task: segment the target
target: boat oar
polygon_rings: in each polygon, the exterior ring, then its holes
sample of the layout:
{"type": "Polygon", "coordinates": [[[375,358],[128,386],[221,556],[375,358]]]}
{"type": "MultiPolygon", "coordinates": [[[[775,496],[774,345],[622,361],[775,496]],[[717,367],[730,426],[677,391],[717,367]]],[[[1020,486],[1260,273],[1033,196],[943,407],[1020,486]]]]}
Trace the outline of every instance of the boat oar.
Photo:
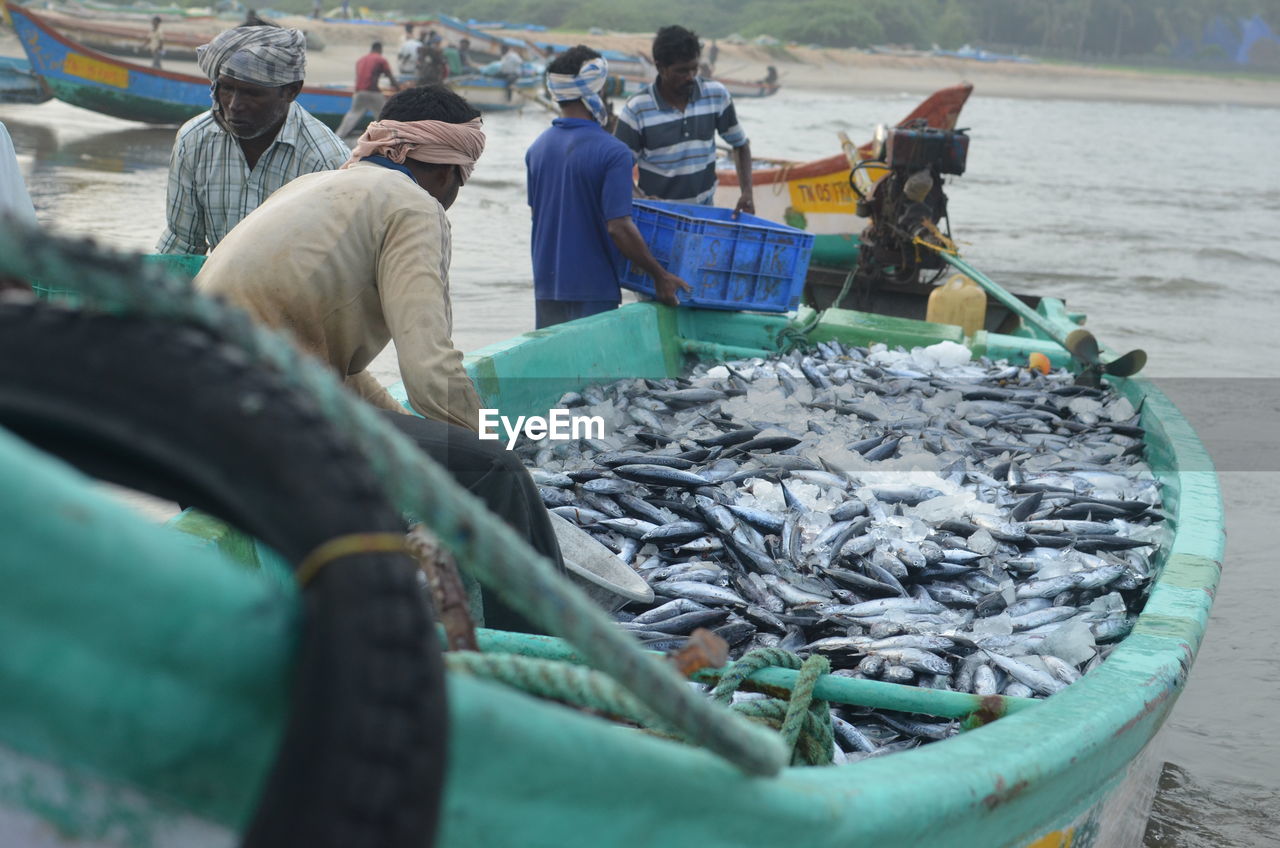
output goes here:
{"type": "Polygon", "coordinates": [[[1016,314],[1026,323],[1032,326],[1063,347],[1081,366],[1076,382],[1085,385],[1098,385],[1103,374],[1120,377],[1128,377],[1140,371],[1146,365],[1147,355],[1142,349],[1136,349],[1108,362],[1102,362],[1097,339],[1087,330],[1079,328],[1064,336],[1060,329],[988,277],[955,255],[921,240],[920,243],[935,249],[946,262],[972,279],[995,299],[1016,314]]]}

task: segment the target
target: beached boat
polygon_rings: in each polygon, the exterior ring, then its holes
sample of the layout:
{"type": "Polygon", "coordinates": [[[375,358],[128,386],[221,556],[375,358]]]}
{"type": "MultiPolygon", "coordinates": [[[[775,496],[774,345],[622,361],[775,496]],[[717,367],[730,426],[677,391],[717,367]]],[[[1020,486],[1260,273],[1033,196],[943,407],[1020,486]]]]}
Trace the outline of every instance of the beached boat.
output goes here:
{"type": "Polygon", "coordinates": [[[450,87],[474,106],[482,111],[503,111],[523,108],[533,99],[542,93],[542,80],[540,76],[525,76],[509,83],[505,79],[477,74],[467,74],[449,78],[445,81],[450,87]]]}
{"type": "Polygon", "coordinates": [[[93,0],[71,0],[65,5],[79,13],[86,13],[92,16],[107,16],[119,19],[135,19],[149,21],[152,16],[159,16],[165,20],[211,20],[216,17],[209,7],[199,8],[187,8],[176,6],[142,5],[134,6],[125,6],[93,0]]]}
{"type": "MultiPolygon", "coordinates": [[[[32,70],[44,80],[54,97],[67,103],[119,118],[157,124],[179,124],[207,110],[210,105],[210,84],[206,78],[146,67],[116,59],[73,42],[24,7],[8,5],[16,32],[31,62],[32,70]]],[[[304,86],[296,102],[331,128],[336,128],[351,105],[350,89],[304,86]]],[[[508,101],[504,81],[465,77],[453,82],[458,91],[482,110],[502,110],[522,106],[526,99],[514,96],[508,101]]],[[[515,92],[537,88],[532,78],[516,81],[515,92]]]]}
{"type": "Polygon", "coordinates": [[[763,80],[755,81],[746,81],[715,77],[715,80],[725,86],[731,96],[735,98],[760,98],[772,96],[780,90],[781,86],[778,82],[767,82],[763,80]]]}
{"type": "MultiPolygon", "coordinates": [[[[1049,699],[1017,707],[1007,700],[914,689],[911,700],[980,726],[914,750],[833,767],[791,767],[772,774],[748,774],[706,749],[652,736],[454,671],[447,675],[448,751],[436,844],[443,846],[674,846],[740,848],[780,845],[1129,848],[1140,843],[1161,759],[1151,743],[1181,691],[1205,629],[1224,550],[1222,503],[1210,460],[1185,418],[1152,383],[1131,378],[1115,384],[1141,413],[1148,459],[1160,480],[1172,535],[1135,628],[1096,669],[1049,699]]],[[[7,634],[0,666],[0,832],[32,834],[26,846],[130,846],[179,843],[190,848],[232,844],[249,820],[289,721],[286,696],[303,602],[276,555],[217,521],[189,513],[176,522],[187,536],[144,524],[49,458],[0,432],[0,512],[12,528],[0,550],[0,571],[13,591],[0,594],[0,632],[7,634]]],[[[465,363],[484,402],[509,416],[547,413],[565,392],[612,379],[681,375],[690,357],[713,360],[768,355],[787,331],[806,326],[809,339],[911,346],[949,340],[991,357],[1023,362],[1037,351],[1061,366],[1070,360],[1052,339],[1076,327],[1060,301],[1044,298],[1033,317],[1008,333],[961,334],[960,328],[848,311],[771,316],[639,304],[514,338],[474,352],[465,363]]],[[[591,646],[496,631],[480,631],[482,650],[570,661],[592,654],[591,646]]],[[[827,676],[814,689],[821,698],[866,703],[867,688],[827,676]]],[[[328,815],[309,798],[287,794],[300,816],[328,815]]],[[[486,530],[464,521],[457,537],[490,544],[486,530]]],[[[352,779],[353,797],[375,790],[370,780],[352,779]]],[[[359,626],[391,629],[396,620],[373,617],[359,626]]],[[[879,683],[871,702],[904,688],[879,683]]],[[[397,787],[378,783],[378,797],[396,797],[397,787]]],[[[402,844],[430,844],[431,833],[420,833],[402,844]]],[[[318,713],[329,705],[322,695],[310,703],[318,713]]]]}
{"type": "MultiPolygon", "coordinates": [[[[847,142],[841,152],[810,162],[766,161],[767,165],[752,172],[755,215],[816,233],[813,260],[814,265],[844,265],[856,254],[856,237],[866,225],[867,219],[858,214],[857,201],[850,183],[851,168],[859,162],[870,159],[872,146],[870,142],[857,147],[847,142]]],[[[932,128],[953,129],[973,86],[966,83],[938,90],[917,106],[899,125],[922,119],[932,128]]],[[[722,167],[716,172],[719,182],[715,199],[716,206],[734,207],[739,193],[739,179],[732,167],[722,167]]]]}
{"type": "Polygon", "coordinates": [[[435,28],[441,31],[446,43],[455,46],[464,38],[470,41],[470,58],[473,65],[500,59],[508,48],[514,48],[526,59],[534,58],[536,53],[525,40],[510,36],[497,34],[471,26],[459,19],[441,13],[435,20],[435,28]]]}
{"type": "MultiPolygon", "coordinates": [[[[210,105],[210,84],[207,78],[146,67],[114,58],[76,43],[24,7],[8,5],[16,33],[31,62],[32,70],[45,80],[54,97],[67,103],[118,118],[156,124],[179,124],[207,110],[210,105]]],[[[331,127],[336,127],[350,106],[351,91],[304,86],[296,101],[311,114],[331,127]]]]}
{"type": "MultiPolygon", "coordinates": [[[[145,46],[150,30],[149,18],[132,21],[118,18],[106,19],[78,14],[69,14],[49,10],[38,13],[43,22],[74,42],[89,48],[113,55],[144,58],[149,62],[150,56],[145,46]]],[[[171,24],[165,26],[165,58],[176,61],[195,61],[197,47],[208,42],[218,31],[217,26],[205,27],[203,32],[188,31],[171,24]]]]}
{"type": "Polygon", "coordinates": [[[32,72],[30,64],[27,60],[10,57],[0,57],[0,103],[42,103],[52,98],[52,94],[39,76],[32,72]]]}

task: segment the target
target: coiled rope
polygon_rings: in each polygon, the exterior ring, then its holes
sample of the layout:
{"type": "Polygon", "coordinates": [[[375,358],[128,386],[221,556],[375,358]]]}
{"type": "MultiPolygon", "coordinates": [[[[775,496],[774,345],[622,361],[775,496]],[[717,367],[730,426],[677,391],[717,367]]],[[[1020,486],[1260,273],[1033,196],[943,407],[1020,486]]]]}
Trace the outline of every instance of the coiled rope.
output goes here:
{"type": "Polygon", "coordinates": [[[813,346],[808,335],[820,322],[828,309],[839,309],[851,288],[856,276],[856,269],[850,269],[846,276],[841,289],[834,301],[826,308],[816,311],[802,324],[789,324],[778,331],[776,339],[776,348],[779,354],[785,354],[795,349],[803,349],[813,346]]]}
{"type": "Polygon", "coordinates": [[[784,743],[791,752],[793,765],[830,765],[833,761],[834,736],[828,701],[813,698],[814,687],[821,676],[830,672],[830,664],[826,657],[816,654],[804,660],[795,654],[778,648],[763,648],[749,652],[731,666],[712,690],[711,698],[750,718],[767,724],[779,730],[784,743]],[[800,671],[789,699],[768,698],[732,703],[732,696],[753,674],[767,667],[779,667],[800,671]]]}
{"type": "Polygon", "coordinates": [[[9,225],[0,227],[0,275],[48,283],[79,293],[83,308],[112,314],[141,316],[192,324],[241,347],[251,366],[273,369],[292,385],[312,396],[326,416],[350,436],[369,462],[389,497],[400,509],[428,526],[463,567],[529,620],[574,645],[592,665],[610,675],[685,739],[710,749],[752,775],[774,775],[785,765],[787,754],[777,736],[744,721],[697,695],[660,657],[644,652],[581,592],[441,468],[383,420],[373,408],[347,391],[328,368],[297,350],[285,336],[255,325],[245,312],[198,294],[187,281],[128,256],[98,248],[90,242],[64,239],[9,225]]]}

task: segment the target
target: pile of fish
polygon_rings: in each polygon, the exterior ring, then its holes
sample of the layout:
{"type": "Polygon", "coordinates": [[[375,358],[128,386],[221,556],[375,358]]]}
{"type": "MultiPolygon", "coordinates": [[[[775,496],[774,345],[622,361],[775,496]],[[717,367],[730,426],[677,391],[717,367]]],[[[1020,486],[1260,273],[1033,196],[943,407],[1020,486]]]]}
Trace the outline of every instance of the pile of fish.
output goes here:
{"type": "MultiPolygon", "coordinates": [[[[785,356],[697,366],[686,379],[629,379],[566,395],[559,405],[606,419],[606,438],[561,442],[526,442],[519,447],[548,508],[593,534],[650,583],[657,597],[652,608],[616,612],[619,624],[652,650],[675,650],[695,628],[713,629],[739,654],[765,645],[828,656],[835,674],[981,694],[1046,698],[1098,664],[1131,627],[1149,584],[1152,558],[1165,536],[1158,484],[1143,460],[1143,434],[1135,408],[1112,390],[1075,385],[1068,371],[1039,372],[1001,362],[971,361],[968,349],[949,342],[909,351],[826,342],[785,356]]],[[[956,733],[956,724],[842,706],[834,711],[840,760],[881,754],[956,733]]]]}

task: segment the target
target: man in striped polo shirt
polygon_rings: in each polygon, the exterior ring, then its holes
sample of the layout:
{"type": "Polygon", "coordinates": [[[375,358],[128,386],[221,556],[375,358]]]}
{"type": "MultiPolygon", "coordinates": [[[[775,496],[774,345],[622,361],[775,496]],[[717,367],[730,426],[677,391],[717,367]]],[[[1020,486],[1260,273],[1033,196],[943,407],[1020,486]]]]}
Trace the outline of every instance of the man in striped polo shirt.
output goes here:
{"type": "Polygon", "coordinates": [[[696,33],[679,26],[667,26],[657,31],[652,50],[658,78],[626,103],[618,119],[615,135],[635,153],[639,170],[638,194],[664,200],[710,205],[717,187],[715,133],[731,146],[742,192],[735,210],[753,214],[750,147],[745,133],[738,123],[730,94],[721,83],[697,77],[701,48],[696,33]]]}

